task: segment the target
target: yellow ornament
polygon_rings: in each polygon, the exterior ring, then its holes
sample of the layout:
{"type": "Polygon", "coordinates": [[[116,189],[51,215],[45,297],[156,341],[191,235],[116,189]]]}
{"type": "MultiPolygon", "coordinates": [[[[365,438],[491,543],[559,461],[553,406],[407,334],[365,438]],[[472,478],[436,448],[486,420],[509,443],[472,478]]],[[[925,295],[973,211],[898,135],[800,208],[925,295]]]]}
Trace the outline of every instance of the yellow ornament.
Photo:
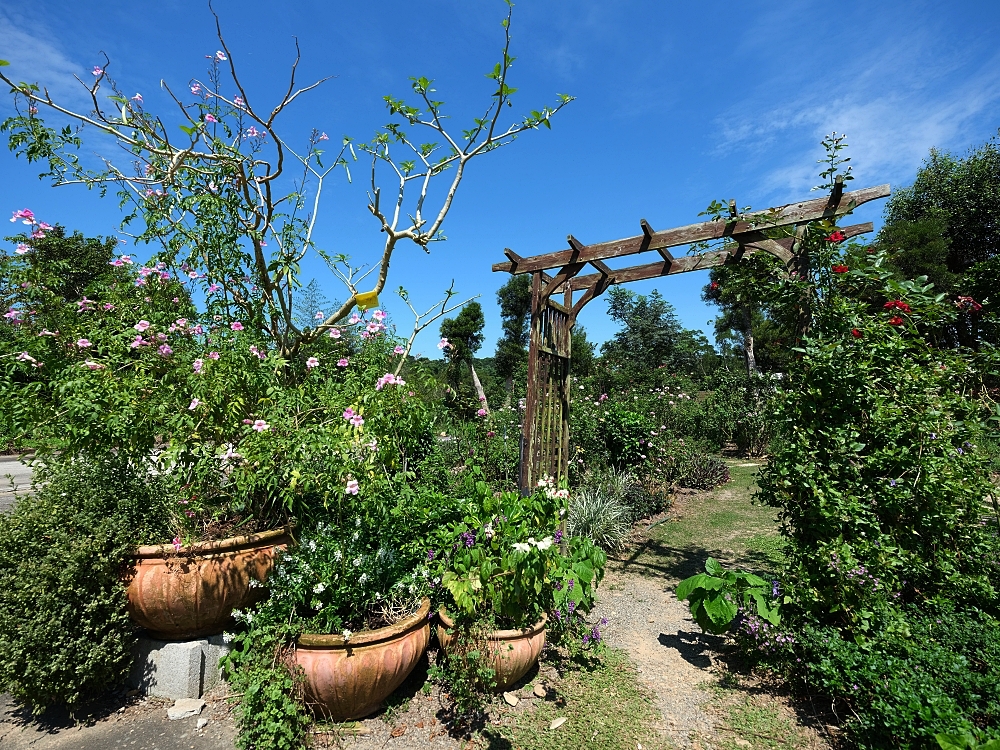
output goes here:
{"type": "Polygon", "coordinates": [[[356,304],[360,310],[365,310],[379,306],[378,294],[374,291],[370,292],[356,294],[356,304]]]}

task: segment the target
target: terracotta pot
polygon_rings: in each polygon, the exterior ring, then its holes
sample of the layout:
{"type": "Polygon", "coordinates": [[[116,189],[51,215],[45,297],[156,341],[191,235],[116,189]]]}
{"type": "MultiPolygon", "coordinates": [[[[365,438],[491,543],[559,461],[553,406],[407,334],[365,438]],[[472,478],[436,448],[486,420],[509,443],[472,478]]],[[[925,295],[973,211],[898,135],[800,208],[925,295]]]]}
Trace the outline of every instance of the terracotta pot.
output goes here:
{"type": "Polygon", "coordinates": [[[336,721],[362,718],[376,711],[385,699],[395,691],[411,673],[426,650],[430,635],[430,600],[425,598],[416,613],[390,626],[374,630],[354,633],[346,643],[342,635],[304,634],[299,636],[295,656],[296,664],[304,671],[307,702],[325,716],[336,721]]]}
{"type": "MultiPolygon", "coordinates": [[[[545,643],[545,626],[547,617],[543,616],[540,621],[529,627],[516,630],[500,630],[491,632],[487,638],[488,647],[492,661],[491,667],[495,670],[496,690],[505,690],[523,677],[537,661],[545,643]]],[[[447,653],[456,638],[454,633],[450,634],[445,631],[455,628],[453,621],[442,608],[437,614],[444,627],[438,629],[437,635],[441,648],[447,653]]]]}
{"type": "Polygon", "coordinates": [[[170,641],[221,633],[230,620],[233,610],[246,607],[266,597],[266,588],[250,588],[250,580],[264,581],[273,565],[276,549],[284,548],[293,542],[288,528],[257,534],[185,546],[176,551],[172,545],[155,545],[139,547],[133,559],[134,571],[127,583],[128,609],[132,619],[156,638],[170,641]]]}

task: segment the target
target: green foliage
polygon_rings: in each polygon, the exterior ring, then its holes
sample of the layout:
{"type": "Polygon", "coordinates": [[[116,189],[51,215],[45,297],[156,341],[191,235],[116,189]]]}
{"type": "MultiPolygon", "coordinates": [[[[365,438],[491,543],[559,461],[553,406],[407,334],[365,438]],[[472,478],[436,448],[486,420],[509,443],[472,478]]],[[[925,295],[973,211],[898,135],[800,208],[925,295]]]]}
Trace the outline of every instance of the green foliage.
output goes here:
{"type": "Polygon", "coordinates": [[[503,335],[497,343],[496,354],[496,366],[498,375],[505,380],[512,380],[518,369],[526,364],[529,339],[529,331],[531,300],[531,276],[526,274],[512,276],[497,292],[497,300],[500,310],[503,335]]]}
{"type": "Polygon", "coordinates": [[[622,492],[618,492],[616,487],[596,484],[583,485],[572,494],[567,517],[567,528],[569,535],[589,538],[599,547],[608,552],[619,553],[624,550],[626,540],[631,530],[633,515],[633,509],[622,492]]]}
{"type": "Polygon", "coordinates": [[[704,631],[719,634],[729,630],[740,611],[749,612],[776,626],[780,624],[780,602],[774,600],[776,594],[769,583],[756,575],[742,571],[726,571],[714,558],[709,557],[705,566],[706,573],[694,575],[680,582],[675,592],[678,600],[688,600],[692,616],[704,631]]]}
{"type": "Polygon", "coordinates": [[[694,489],[707,490],[726,484],[730,481],[730,475],[728,467],[724,461],[716,456],[702,453],[685,451],[681,456],[677,472],[677,482],[683,486],[694,489]]]}
{"type": "MultiPolygon", "coordinates": [[[[429,677],[441,683],[446,688],[454,706],[454,711],[460,720],[466,720],[481,714],[485,708],[489,691],[495,687],[495,674],[489,655],[488,635],[494,629],[492,618],[487,617],[482,620],[464,621],[447,632],[454,636],[447,655],[439,650],[437,663],[431,666],[428,672],[429,677]]],[[[445,628],[440,623],[437,628],[445,628]]]]}
{"type": "Polygon", "coordinates": [[[171,491],[165,480],[125,460],[65,456],[37,468],[35,493],[20,497],[11,515],[0,515],[0,687],[37,713],[54,704],[75,709],[125,678],[133,660],[130,651],[137,633],[127,614],[123,576],[127,571],[126,559],[137,544],[159,542],[169,537],[172,512],[171,491]]]}

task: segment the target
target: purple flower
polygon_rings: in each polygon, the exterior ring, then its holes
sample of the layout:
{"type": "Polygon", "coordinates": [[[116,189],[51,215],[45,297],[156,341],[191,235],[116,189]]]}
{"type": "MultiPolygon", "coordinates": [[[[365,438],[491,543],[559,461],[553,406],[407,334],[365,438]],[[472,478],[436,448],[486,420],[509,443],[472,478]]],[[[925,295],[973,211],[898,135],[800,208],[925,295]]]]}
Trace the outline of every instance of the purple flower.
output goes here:
{"type": "Polygon", "coordinates": [[[468,530],[460,535],[460,540],[461,538],[467,548],[471,548],[475,542],[475,537],[473,533],[468,530]]]}
{"type": "Polygon", "coordinates": [[[571,600],[570,599],[567,606],[569,614],[573,614],[573,613],[575,609],[575,603],[571,600]]]}
{"type": "Polygon", "coordinates": [[[778,598],[781,592],[779,583],[777,580],[773,580],[772,585],[772,598],[778,598]]]}
{"type": "Polygon", "coordinates": [[[427,555],[427,560],[430,561],[434,560],[435,556],[435,554],[434,550],[428,550],[427,555]]]}
{"type": "Polygon", "coordinates": [[[572,590],[574,586],[574,579],[569,579],[567,585],[567,590],[572,590]]]}
{"type": "Polygon", "coordinates": [[[558,543],[562,540],[563,534],[562,530],[560,529],[555,532],[554,539],[555,542],[558,543]]]}

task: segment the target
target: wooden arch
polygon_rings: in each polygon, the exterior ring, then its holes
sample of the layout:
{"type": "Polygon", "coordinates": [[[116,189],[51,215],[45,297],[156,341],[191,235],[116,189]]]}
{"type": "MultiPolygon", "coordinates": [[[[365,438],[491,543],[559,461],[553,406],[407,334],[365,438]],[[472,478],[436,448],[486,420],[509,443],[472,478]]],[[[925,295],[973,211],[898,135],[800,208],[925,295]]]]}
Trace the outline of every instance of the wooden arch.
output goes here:
{"type": "MultiPolygon", "coordinates": [[[[532,273],[532,301],[526,401],[523,422],[519,484],[522,491],[528,491],[543,477],[564,478],[568,476],[571,339],[572,326],[582,308],[612,285],[705,269],[739,260],[755,252],[766,252],[780,259],[789,270],[801,268],[809,261],[801,255],[799,245],[809,222],[845,216],[861,204],[890,195],[889,184],[848,192],[844,191],[840,178],[829,196],[773,208],[741,216],[737,214],[735,202],[730,200],[730,217],[656,232],[645,219],[640,220],[641,235],[586,246],[569,234],[569,249],[523,258],[507,248],[504,252],[509,261],[492,265],[492,271],[513,274],[532,273]],[[668,249],[694,243],[719,239],[728,240],[720,251],[674,257],[668,249]],[[655,253],[659,256],[654,262],[611,270],[603,261],[645,253],[655,253]],[[775,239],[767,236],[780,227],[791,229],[789,237],[775,239]],[[597,273],[580,275],[589,264],[597,273]],[[562,303],[553,299],[561,293],[562,303]],[[574,302],[574,293],[583,294],[574,302]]],[[[839,228],[847,238],[873,231],[872,223],[839,228]]]]}

